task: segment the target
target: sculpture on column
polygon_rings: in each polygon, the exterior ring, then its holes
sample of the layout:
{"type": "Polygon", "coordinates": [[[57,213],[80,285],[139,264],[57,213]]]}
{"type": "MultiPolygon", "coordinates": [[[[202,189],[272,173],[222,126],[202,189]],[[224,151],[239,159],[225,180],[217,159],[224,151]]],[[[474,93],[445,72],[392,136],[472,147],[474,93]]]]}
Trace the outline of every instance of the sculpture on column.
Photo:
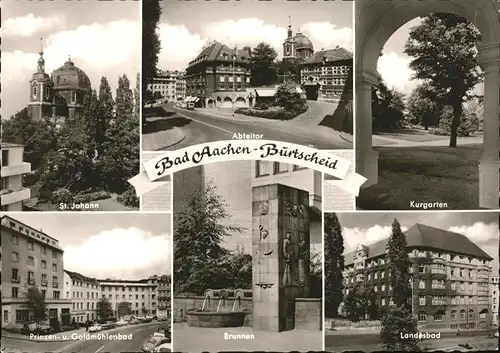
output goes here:
{"type": "Polygon", "coordinates": [[[285,264],[284,268],[283,279],[283,286],[286,287],[292,286],[293,282],[292,281],[292,262],[293,250],[293,246],[291,242],[291,233],[287,230],[283,244],[283,251],[285,264]]]}
{"type": "Polygon", "coordinates": [[[263,215],[267,215],[269,211],[269,202],[267,201],[265,201],[259,204],[259,214],[263,216],[263,215]]]}
{"type": "Polygon", "coordinates": [[[262,225],[259,225],[260,237],[260,250],[263,255],[270,255],[273,251],[270,247],[269,249],[269,244],[267,240],[265,242],[264,240],[268,237],[269,233],[262,225]],[[266,247],[262,245],[267,244],[268,244],[267,249],[266,248],[266,247]]]}
{"type": "Polygon", "coordinates": [[[303,286],[305,282],[305,272],[306,270],[305,265],[305,261],[307,254],[308,249],[307,248],[307,244],[303,236],[301,234],[300,238],[298,254],[298,285],[303,286]]]}

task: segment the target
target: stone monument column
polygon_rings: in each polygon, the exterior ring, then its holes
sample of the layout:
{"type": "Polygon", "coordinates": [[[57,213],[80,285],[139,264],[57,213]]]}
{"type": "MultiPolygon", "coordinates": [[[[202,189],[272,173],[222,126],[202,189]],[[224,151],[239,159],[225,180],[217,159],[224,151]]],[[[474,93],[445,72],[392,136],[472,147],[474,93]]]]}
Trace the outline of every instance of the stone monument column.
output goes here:
{"type": "Polygon", "coordinates": [[[254,330],[263,330],[276,332],[294,329],[295,305],[295,297],[307,297],[309,292],[310,234],[309,207],[309,192],[278,184],[272,184],[252,188],[252,244],[253,326],[254,330]]]}

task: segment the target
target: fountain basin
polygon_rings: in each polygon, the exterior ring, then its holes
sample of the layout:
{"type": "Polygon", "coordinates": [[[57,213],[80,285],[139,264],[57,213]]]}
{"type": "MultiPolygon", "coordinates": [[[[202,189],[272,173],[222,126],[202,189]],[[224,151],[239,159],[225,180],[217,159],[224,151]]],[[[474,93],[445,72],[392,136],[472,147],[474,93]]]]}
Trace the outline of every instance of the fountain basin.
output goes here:
{"type": "Polygon", "coordinates": [[[185,312],[188,325],[194,327],[208,327],[212,328],[221,327],[240,327],[244,325],[245,317],[248,313],[244,311],[203,311],[199,309],[190,309],[185,312]]]}

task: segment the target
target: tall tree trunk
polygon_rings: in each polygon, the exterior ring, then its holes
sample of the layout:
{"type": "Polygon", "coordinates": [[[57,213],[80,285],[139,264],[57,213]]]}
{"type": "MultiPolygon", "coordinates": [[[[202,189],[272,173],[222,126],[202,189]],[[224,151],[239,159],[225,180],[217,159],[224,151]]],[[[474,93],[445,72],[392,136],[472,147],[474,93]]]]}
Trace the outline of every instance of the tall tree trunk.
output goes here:
{"type": "Polygon", "coordinates": [[[463,112],[463,108],[461,102],[459,103],[454,105],[454,109],[452,121],[451,126],[451,133],[449,147],[453,147],[456,148],[457,146],[457,136],[461,118],[463,112]]]}

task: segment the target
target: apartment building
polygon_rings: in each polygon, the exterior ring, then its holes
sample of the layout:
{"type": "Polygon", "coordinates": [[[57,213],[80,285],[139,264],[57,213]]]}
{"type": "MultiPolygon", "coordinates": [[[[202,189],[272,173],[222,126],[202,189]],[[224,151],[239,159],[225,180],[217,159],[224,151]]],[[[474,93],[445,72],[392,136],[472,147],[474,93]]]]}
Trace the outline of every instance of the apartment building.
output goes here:
{"type": "MultiPolygon", "coordinates": [[[[490,291],[491,267],[491,257],[464,235],[420,224],[416,224],[405,232],[411,264],[410,270],[413,276],[412,285],[412,310],[421,328],[444,328],[465,330],[470,329],[486,329],[492,326],[492,299],[490,291]]],[[[345,266],[344,279],[347,293],[359,283],[370,288],[375,295],[379,308],[393,304],[391,296],[391,275],[389,259],[387,258],[388,238],[367,246],[360,244],[356,250],[344,255],[345,266]]]]}
{"type": "Polygon", "coordinates": [[[158,303],[156,316],[161,317],[171,318],[171,277],[166,275],[162,276],[157,276],[158,281],[157,292],[158,303]]]}
{"type": "Polygon", "coordinates": [[[40,230],[35,229],[9,216],[2,216],[1,220],[2,268],[2,325],[6,328],[21,328],[25,324],[31,323],[33,318],[30,312],[22,306],[25,302],[28,289],[32,287],[37,287],[45,299],[48,310],[48,319],[57,319],[64,324],[68,324],[71,307],[71,301],[62,295],[64,274],[63,267],[63,252],[58,241],[40,230]]]}
{"type": "Polygon", "coordinates": [[[496,276],[492,277],[491,276],[490,285],[490,289],[492,300],[492,324],[498,326],[499,322],[499,314],[498,309],[499,311],[499,283],[500,277],[496,276]]]}
{"type": "Polygon", "coordinates": [[[100,285],[95,278],[90,278],[73,271],[64,270],[64,294],[65,298],[71,300],[72,304],[71,313],[71,319],[78,323],[84,323],[87,321],[92,321],[97,320],[97,303],[101,297],[101,289],[100,285]]]}
{"type": "Polygon", "coordinates": [[[153,93],[153,97],[161,97],[161,100],[165,102],[172,102],[181,101],[185,99],[186,93],[186,82],[184,77],[184,73],[179,71],[162,71],[157,77],[153,78],[152,83],[148,84],[147,89],[153,93]]]}
{"type": "Polygon", "coordinates": [[[1,189],[0,194],[2,211],[22,211],[23,201],[30,199],[31,195],[30,189],[23,186],[23,175],[31,172],[31,164],[23,161],[24,147],[25,146],[21,145],[1,142],[0,147],[1,145],[1,189]]]}
{"type": "Polygon", "coordinates": [[[97,279],[101,287],[101,298],[107,298],[111,305],[115,317],[119,317],[121,316],[118,309],[121,302],[125,302],[130,303],[131,315],[138,316],[157,316],[158,306],[158,293],[157,289],[159,280],[156,275],[147,279],[135,280],[97,279]]]}

